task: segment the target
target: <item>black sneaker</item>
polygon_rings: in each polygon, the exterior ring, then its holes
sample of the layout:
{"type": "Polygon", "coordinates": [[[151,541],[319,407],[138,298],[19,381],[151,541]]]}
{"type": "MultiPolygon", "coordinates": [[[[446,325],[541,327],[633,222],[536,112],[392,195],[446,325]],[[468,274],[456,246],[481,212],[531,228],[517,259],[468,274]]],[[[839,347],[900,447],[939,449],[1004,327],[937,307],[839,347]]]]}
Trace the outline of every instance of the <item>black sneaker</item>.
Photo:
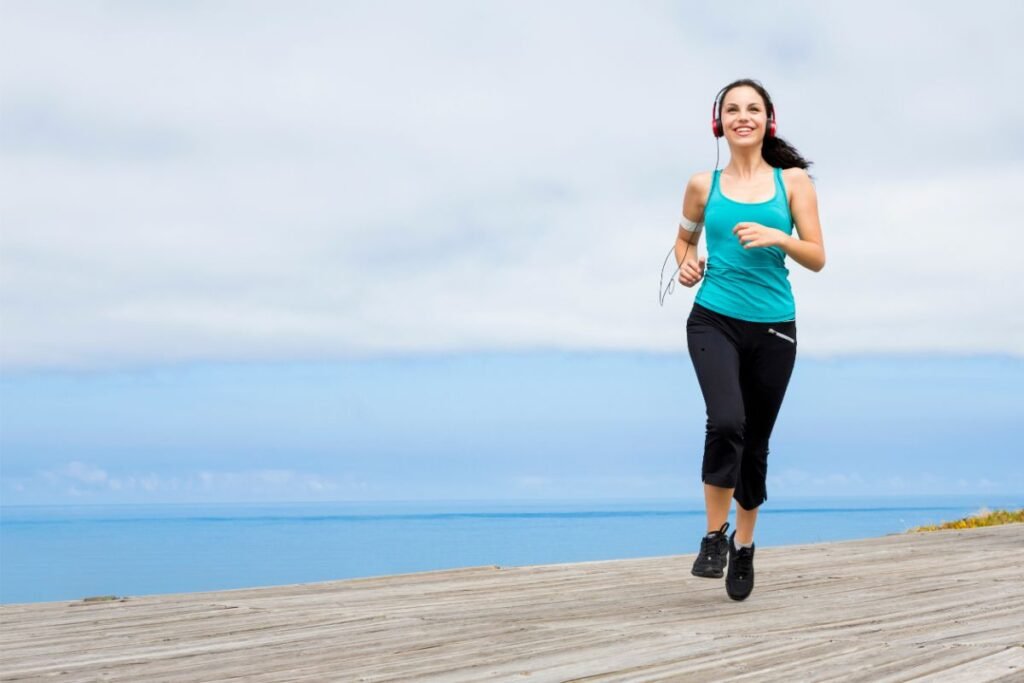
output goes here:
{"type": "Polygon", "coordinates": [[[710,532],[702,538],[699,554],[695,560],[691,572],[695,576],[710,578],[722,578],[726,564],[728,552],[728,540],[725,534],[730,524],[726,521],[718,531],[710,532]]]}
{"type": "Polygon", "coordinates": [[[728,572],[725,583],[727,593],[731,599],[739,601],[746,599],[752,591],[754,584],[754,568],[753,564],[754,550],[753,542],[750,548],[736,548],[734,541],[735,531],[728,538],[729,553],[728,572]]]}

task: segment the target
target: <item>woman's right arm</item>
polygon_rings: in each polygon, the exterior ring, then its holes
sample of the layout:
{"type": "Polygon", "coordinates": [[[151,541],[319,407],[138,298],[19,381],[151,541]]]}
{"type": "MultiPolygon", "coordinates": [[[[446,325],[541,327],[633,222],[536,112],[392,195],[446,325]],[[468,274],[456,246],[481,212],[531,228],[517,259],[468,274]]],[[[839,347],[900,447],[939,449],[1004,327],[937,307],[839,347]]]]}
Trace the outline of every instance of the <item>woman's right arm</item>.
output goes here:
{"type": "Polygon", "coordinates": [[[679,271],[679,282],[688,287],[695,285],[703,276],[705,260],[697,255],[705,204],[710,182],[710,173],[705,172],[696,174],[690,178],[685,191],[681,220],[675,246],[675,255],[679,271]]]}

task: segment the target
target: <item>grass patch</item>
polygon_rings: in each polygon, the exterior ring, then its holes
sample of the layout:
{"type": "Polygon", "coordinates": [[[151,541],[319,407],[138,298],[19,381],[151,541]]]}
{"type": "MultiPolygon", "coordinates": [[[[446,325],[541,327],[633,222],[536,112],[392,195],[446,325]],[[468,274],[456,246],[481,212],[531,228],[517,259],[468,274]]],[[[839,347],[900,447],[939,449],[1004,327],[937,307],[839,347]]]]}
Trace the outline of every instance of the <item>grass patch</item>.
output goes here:
{"type": "Polygon", "coordinates": [[[1014,523],[1024,523],[1024,508],[1013,511],[1003,510],[990,511],[984,508],[979,511],[965,518],[950,522],[944,522],[938,525],[928,525],[916,527],[908,530],[908,532],[931,531],[946,529],[962,529],[991,526],[1014,523]]]}

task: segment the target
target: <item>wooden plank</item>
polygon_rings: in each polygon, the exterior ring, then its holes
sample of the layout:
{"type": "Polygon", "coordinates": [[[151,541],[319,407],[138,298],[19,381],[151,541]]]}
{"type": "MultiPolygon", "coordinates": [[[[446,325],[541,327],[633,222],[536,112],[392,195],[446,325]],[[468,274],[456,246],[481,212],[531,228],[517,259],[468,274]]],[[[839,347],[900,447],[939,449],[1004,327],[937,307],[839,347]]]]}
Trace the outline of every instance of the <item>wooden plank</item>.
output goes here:
{"type": "Polygon", "coordinates": [[[0,678],[4,681],[50,680],[445,681],[510,680],[553,681],[643,681],[730,680],[789,681],[1024,680],[1024,524],[897,535],[852,541],[757,549],[757,588],[746,602],[729,601],[722,582],[690,576],[691,555],[505,568],[484,567],[232,591],[139,597],[107,602],[63,602],[0,606],[0,678]]]}

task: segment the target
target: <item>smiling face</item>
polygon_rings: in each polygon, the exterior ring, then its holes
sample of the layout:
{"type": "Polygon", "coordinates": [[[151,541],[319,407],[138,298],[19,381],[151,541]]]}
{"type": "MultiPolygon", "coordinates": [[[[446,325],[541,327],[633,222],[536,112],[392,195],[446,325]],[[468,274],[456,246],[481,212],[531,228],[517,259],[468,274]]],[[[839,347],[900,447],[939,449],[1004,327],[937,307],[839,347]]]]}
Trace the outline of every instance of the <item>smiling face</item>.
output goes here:
{"type": "Polygon", "coordinates": [[[730,145],[741,146],[753,146],[760,145],[764,138],[767,125],[767,113],[764,101],[761,96],[754,88],[747,86],[738,86],[728,91],[722,101],[721,118],[726,138],[730,145]]]}

